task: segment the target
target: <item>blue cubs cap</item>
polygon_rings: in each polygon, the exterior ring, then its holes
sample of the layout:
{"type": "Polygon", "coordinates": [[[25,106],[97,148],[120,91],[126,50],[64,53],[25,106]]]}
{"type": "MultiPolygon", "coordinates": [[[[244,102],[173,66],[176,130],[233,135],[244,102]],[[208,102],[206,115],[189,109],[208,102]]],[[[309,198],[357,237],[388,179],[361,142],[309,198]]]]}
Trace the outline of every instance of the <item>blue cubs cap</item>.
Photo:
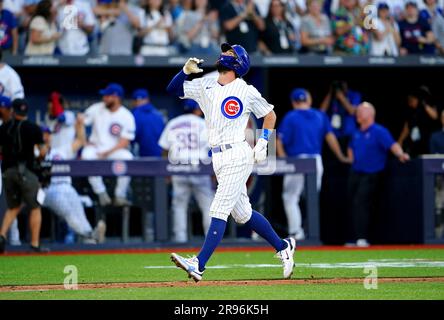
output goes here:
{"type": "Polygon", "coordinates": [[[383,2],[382,2],[378,4],[378,10],[382,10],[385,9],[389,10],[389,5],[387,3],[383,2]]]}
{"type": "Polygon", "coordinates": [[[11,100],[7,97],[6,96],[0,95],[0,108],[9,108],[7,109],[11,108],[12,104],[11,100]]]}
{"type": "Polygon", "coordinates": [[[302,88],[296,88],[291,92],[291,96],[290,96],[292,101],[300,102],[307,101],[308,99],[308,94],[306,90],[302,88]]]}
{"type": "Polygon", "coordinates": [[[99,93],[103,96],[110,95],[114,95],[118,96],[122,98],[124,95],[124,91],[123,87],[119,84],[115,83],[110,83],[106,88],[99,91],[99,93]]]}
{"type": "Polygon", "coordinates": [[[144,99],[149,98],[149,92],[145,89],[137,89],[133,92],[132,97],[135,100],[140,99],[144,99]]]}
{"type": "Polygon", "coordinates": [[[199,108],[199,106],[197,102],[191,99],[186,99],[184,103],[184,110],[187,111],[192,111],[199,108]]]}
{"type": "Polygon", "coordinates": [[[42,132],[44,133],[48,133],[51,134],[52,132],[49,127],[42,125],[40,127],[42,132]]]}

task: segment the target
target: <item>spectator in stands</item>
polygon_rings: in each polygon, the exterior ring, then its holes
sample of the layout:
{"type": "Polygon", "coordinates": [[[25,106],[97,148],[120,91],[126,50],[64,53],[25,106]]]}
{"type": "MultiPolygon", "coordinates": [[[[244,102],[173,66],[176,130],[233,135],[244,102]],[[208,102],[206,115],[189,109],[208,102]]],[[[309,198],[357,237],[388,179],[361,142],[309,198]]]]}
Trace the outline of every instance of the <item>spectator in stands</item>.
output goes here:
{"type": "Polygon", "coordinates": [[[58,24],[62,31],[62,35],[58,44],[60,50],[63,55],[78,56],[82,56],[89,53],[90,49],[88,37],[93,33],[95,27],[96,21],[91,5],[89,2],[82,0],[63,0],[60,4],[58,8],[57,18],[58,24]],[[64,10],[71,10],[66,6],[74,6],[75,10],[71,14],[67,16],[67,12],[64,10]]]}
{"type": "Polygon", "coordinates": [[[174,22],[182,14],[183,10],[183,8],[180,0],[168,0],[168,10],[174,22]]]}
{"type": "Polygon", "coordinates": [[[293,46],[296,39],[295,38],[293,27],[286,17],[284,3],[280,0],[271,0],[268,15],[265,21],[265,29],[261,34],[261,43],[260,41],[261,51],[268,55],[273,54],[289,54],[295,51],[293,46]]]}
{"type": "Polygon", "coordinates": [[[132,112],[135,120],[136,132],[134,142],[138,148],[138,155],[141,157],[161,157],[161,148],[158,144],[158,141],[165,126],[163,116],[150,101],[150,99],[148,91],[144,89],[136,89],[132,95],[133,101],[133,107],[132,112]]]}
{"type": "Polygon", "coordinates": [[[435,46],[438,53],[444,55],[444,11],[442,7],[438,6],[436,0],[425,0],[426,6],[420,13],[420,17],[425,20],[427,20],[431,27],[436,40],[435,41],[435,46]]]}
{"type": "Polygon", "coordinates": [[[286,9],[286,14],[289,21],[292,24],[295,36],[295,41],[292,43],[296,50],[299,50],[301,47],[301,40],[300,36],[301,28],[301,23],[303,16],[307,13],[307,9],[306,0],[288,0],[284,1],[286,9]]]}
{"type": "Polygon", "coordinates": [[[168,10],[165,9],[162,0],[145,0],[144,11],[143,28],[139,31],[139,36],[143,37],[143,42],[140,53],[144,55],[167,56],[175,53],[175,49],[172,45],[173,33],[173,21],[171,15],[168,10]]]}
{"type": "Polygon", "coordinates": [[[331,25],[328,17],[322,13],[322,0],[307,0],[308,14],[302,18],[301,27],[301,43],[302,47],[301,52],[308,53],[328,54],[332,51],[332,47],[334,43],[334,39],[332,35],[331,25]]]}
{"type": "Polygon", "coordinates": [[[41,210],[40,206],[43,201],[41,193],[39,192],[40,186],[36,171],[35,162],[35,150],[38,149],[38,158],[41,159],[46,155],[46,149],[43,142],[42,132],[39,127],[27,120],[28,106],[25,100],[16,98],[13,102],[14,118],[4,124],[0,128],[0,146],[2,154],[2,162],[3,182],[8,210],[6,212],[4,216],[0,232],[0,254],[5,251],[6,234],[22,208],[22,204],[26,204],[31,210],[29,217],[29,224],[31,231],[31,250],[34,252],[47,252],[48,250],[40,245],[41,214],[41,210]]]}
{"type": "Polygon", "coordinates": [[[62,36],[57,30],[55,21],[56,19],[56,10],[51,1],[52,0],[41,0],[38,4],[34,15],[30,23],[29,30],[29,37],[25,52],[26,55],[51,55],[55,53],[57,40],[62,36]]]}
{"type": "Polygon", "coordinates": [[[441,7],[437,4],[437,0],[424,0],[425,6],[420,12],[420,18],[421,18],[428,21],[430,25],[431,23],[432,25],[432,20],[435,15],[437,15],[444,16],[444,11],[442,7],[441,7]]]}
{"type": "Polygon", "coordinates": [[[209,11],[208,0],[189,0],[184,2],[184,11],[182,13],[175,23],[178,42],[182,53],[193,54],[216,54],[219,50],[219,24],[217,11],[213,10],[209,11]],[[192,10],[192,5],[194,1],[195,10],[192,10]]]}
{"type": "Polygon", "coordinates": [[[120,55],[131,55],[133,52],[133,39],[138,30],[142,27],[143,19],[143,10],[140,8],[130,4],[128,4],[127,0],[99,0],[96,7],[93,10],[99,21],[100,38],[99,45],[99,54],[120,55]]]}
{"type": "Polygon", "coordinates": [[[438,112],[436,107],[433,103],[427,88],[422,87],[419,89],[415,90],[408,94],[407,99],[407,112],[406,112],[404,125],[401,133],[398,139],[398,143],[403,146],[412,157],[415,157],[422,154],[426,154],[430,151],[428,150],[431,133],[436,130],[439,124],[438,119],[438,112]]]}
{"type": "Polygon", "coordinates": [[[333,131],[343,146],[347,145],[349,137],[351,136],[356,129],[356,122],[355,115],[357,106],[362,102],[360,93],[356,91],[353,91],[348,88],[348,84],[344,81],[334,81],[331,85],[329,91],[323,100],[320,107],[321,110],[327,113],[331,123],[333,131]]]}
{"type": "Polygon", "coordinates": [[[375,109],[372,104],[366,102],[362,102],[357,109],[357,120],[359,124],[359,129],[354,133],[348,148],[348,155],[352,160],[352,166],[348,183],[349,210],[351,226],[350,234],[349,236],[357,246],[368,247],[369,225],[370,218],[378,202],[377,191],[380,184],[381,172],[385,169],[387,157],[387,152],[390,151],[402,162],[408,161],[410,158],[393,138],[388,130],[375,122],[375,109]]]}
{"type": "Polygon", "coordinates": [[[17,98],[24,98],[24,89],[20,77],[15,70],[3,61],[2,49],[0,47],[0,95],[3,95],[13,100],[17,98]]]}
{"type": "MultiPolygon", "coordinates": [[[[176,164],[199,164],[201,161],[208,164],[208,154],[209,148],[205,120],[201,118],[203,114],[197,102],[193,100],[186,100],[184,104],[185,114],[177,117],[169,121],[158,142],[168,155],[170,162],[176,164]]],[[[209,215],[211,203],[214,197],[214,192],[212,186],[211,176],[199,175],[201,176],[172,176],[173,192],[172,202],[173,220],[173,241],[180,243],[188,242],[187,223],[187,211],[191,195],[195,197],[202,214],[202,221],[204,233],[206,234],[210,223],[210,217],[209,215]]]]}
{"type": "Polygon", "coordinates": [[[400,51],[401,55],[412,54],[435,54],[435,44],[434,46],[435,38],[433,32],[429,23],[420,17],[416,3],[412,1],[407,1],[405,8],[405,18],[399,22],[399,26],[402,40],[400,51]]]}
{"type": "MultiPolygon", "coordinates": [[[[128,149],[130,142],[135,138],[135,123],[134,118],[130,111],[122,105],[122,100],[124,96],[124,91],[122,86],[115,83],[111,83],[104,89],[99,91],[104,101],[92,105],[86,109],[84,122],[86,126],[92,125],[92,133],[89,138],[89,142],[82,152],[82,159],[87,160],[132,160],[133,156],[128,149]]],[[[127,198],[127,192],[131,179],[127,176],[118,176],[117,183],[114,192],[115,196],[114,201],[114,205],[119,206],[125,206],[130,204],[127,198]]],[[[94,192],[98,196],[100,205],[105,206],[111,204],[111,200],[101,177],[96,176],[88,178],[94,192]]]]}
{"type": "Polygon", "coordinates": [[[250,55],[258,52],[259,33],[265,30],[265,21],[260,17],[258,9],[252,0],[231,0],[226,3],[226,5],[222,7],[220,14],[220,20],[228,43],[235,43],[243,46],[250,55]]]}
{"type": "MultiPolygon", "coordinates": [[[[49,208],[58,216],[65,221],[68,225],[81,239],[81,243],[92,244],[103,243],[105,238],[106,224],[100,219],[94,231],[87,218],[80,198],[77,192],[73,187],[71,177],[67,176],[61,177],[51,177],[49,185],[45,187],[45,195],[44,206],[49,208]]],[[[49,161],[71,160],[73,155],[86,144],[86,135],[82,117],[78,117],[75,126],[76,136],[72,143],[67,143],[58,147],[52,146],[52,137],[51,130],[47,127],[42,127],[43,139],[48,150],[46,158],[49,161]]]]}
{"type": "Polygon", "coordinates": [[[339,9],[334,14],[332,17],[333,30],[336,37],[335,50],[335,54],[364,55],[368,53],[369,45],[367,30],[362,25],[364,20],[362,17],[362,11],[357,0],[341,0],[339,9]]]}
{"type": "MultiPolygon", "coordinates": [[[[327,116],[322,112],[311,107],[312,100],[309,92],[301,88],[292,90],[291,99],[293,110],[287,113],[278,127],[277,151],[278,157],[285,157],[312,158],[316,159],[317,187],[319,191],[321,187],[323,168],[321,156],[323,141],[325,140],[330,148],[340,161],[347,163],[349,162],[342,152],[339,144],[333,132],[327,116]]],[[[302,227],[302,222],[301,211],[299,207],[299,200],[304,188],[305,180],[303,174],[289,174],[284,176],[282,197],[287,218],[288,224],[288,235],[302,241],[305,237],[305,233],[302,227]]]]}
{"type": "Polygon", "coordinates": [[[0,0],[0,46],[4,52],[9,52],[14,55],[17,54],[18,48],[18,28],[17,21],[13,13],[3,7],[4,0],[0,0]]]}
{"type": "MultiPolygon", "coordinates": [[[[75,126],[76,116],[71,110],[66,110],[67,106],[67,101],[59,92],[53,91],[48,98],[48,107],[45,119],[46,125],[51,132],[51,144],[53,148],[59,148],[64,145],[71,145],[76,137],[75,126]]],[[[69,158],[63,157],[66,159],[72,159],[76,157],[76,154],[72,154],[69,158]]]]}
{"type": "Polygon", "coordinates": [[[401,39],[399,31],[399,27],[397,23],[394,19],[390,14],[389,7],[386,3],[380,3],[378,6],[378,16],[375,20],[376,28],[371,30],[371,41],[370,54],[376,56],[399,56],[399,48],[401,43],[401,39]]]}

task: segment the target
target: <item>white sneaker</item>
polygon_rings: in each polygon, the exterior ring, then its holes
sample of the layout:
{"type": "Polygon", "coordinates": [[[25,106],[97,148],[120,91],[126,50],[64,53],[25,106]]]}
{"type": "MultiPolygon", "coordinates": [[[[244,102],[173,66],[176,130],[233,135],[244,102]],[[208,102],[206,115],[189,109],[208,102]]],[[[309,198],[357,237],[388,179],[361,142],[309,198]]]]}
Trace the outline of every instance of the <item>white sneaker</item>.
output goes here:
{"type": "Polygon", "coordinates": [[[171,259],[176,265],[178,267],[182,269],[188,273],[188,277],[193,279],[196,283],[202,279],[203,272],[199,272],[199,262],[196,256],[191,257],[189,258],[185,258],[175,253],[171,253],[171,259]]]}
{"type": "Polygon", "coordinates": [[[283,275],[284,279],[286,279],[290,278],[293,273],[294,265],[294,254],[296,247],[296,240],[293,238],[288,238],[283,240],[289,245],[283,250],[276,253],[276,257],[280,259],[282,261],[283,267],[283,275]]]}
{"type": "Polygon", "coordinates": [[[356,243],[356,246],[359,247],[369,247],[370,245],[366,239],[358,239],[356,243]]]}

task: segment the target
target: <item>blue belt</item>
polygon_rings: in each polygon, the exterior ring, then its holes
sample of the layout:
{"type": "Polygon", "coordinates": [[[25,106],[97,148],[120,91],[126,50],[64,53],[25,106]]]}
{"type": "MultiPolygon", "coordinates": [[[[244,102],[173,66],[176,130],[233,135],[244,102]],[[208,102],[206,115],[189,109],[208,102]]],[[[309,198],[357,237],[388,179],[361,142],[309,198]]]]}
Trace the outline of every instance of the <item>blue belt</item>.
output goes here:
{"type": "Polygon", "coordinates": [[[225,151],[232,148],[232,145],[230,144],[224,144],[226,145],[217,146],[213,148],[211,148],[211,152],[214,153],[218,153],[224,151],[225,151]]]}

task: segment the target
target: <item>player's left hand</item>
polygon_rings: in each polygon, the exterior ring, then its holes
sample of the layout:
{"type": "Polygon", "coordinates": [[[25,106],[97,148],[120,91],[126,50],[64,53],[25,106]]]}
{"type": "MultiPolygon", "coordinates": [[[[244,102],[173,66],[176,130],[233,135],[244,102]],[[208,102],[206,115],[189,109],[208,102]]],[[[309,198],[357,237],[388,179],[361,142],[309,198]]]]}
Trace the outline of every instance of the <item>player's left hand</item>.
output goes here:
{"type": "Polygon", "coordinates": [[[268,141],[262,138],[259,138],[253,150],[255,163],[256,162],[259,163],[265,161],[265,160],[267,156],[267,151],[268,141]]]}

